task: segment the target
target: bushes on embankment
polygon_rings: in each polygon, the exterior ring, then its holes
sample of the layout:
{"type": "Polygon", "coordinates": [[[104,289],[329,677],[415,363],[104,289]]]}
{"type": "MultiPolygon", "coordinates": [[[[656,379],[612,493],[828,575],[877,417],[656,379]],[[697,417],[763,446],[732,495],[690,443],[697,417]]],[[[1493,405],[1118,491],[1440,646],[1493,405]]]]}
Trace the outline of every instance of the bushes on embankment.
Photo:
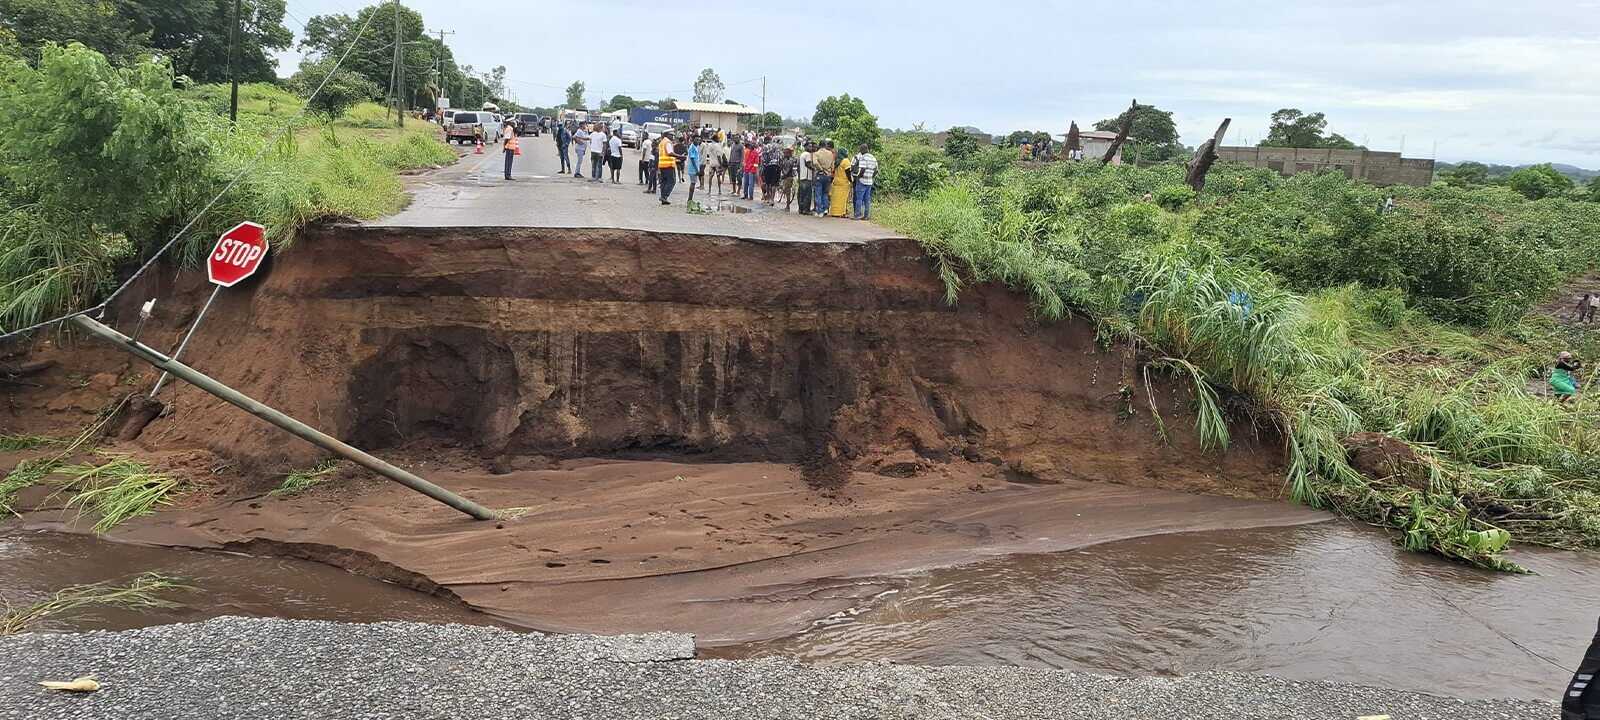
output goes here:
{"type": "Polygon", "coordinates": [[[405,131],[358,129],[348,122],[325,125],[298,117],[302,100],[269,84],[242,87],[238,126],[228,123],[226,87],[177,88],[167,65],[151,60],[116,67],[98,53],[76,45],[45,45],[37,67],[13,58],[0,64],[0,330],[26,325],[57,313],[91,304],[115,281],[120,267],[144,259],[194,216],[241,171],[250,168],[187,235],[180,256],[196,260],[220,232],[244,219],[263,223],[276,247],[286,246],[304,223],[327,216],[371,218],[399,209],[406,199],[397,174],[400,169],[449,162],[454,154],[435,138],[433,126],[416,122],[405,131]]]}
{"type": "Polygon", "coordinates": [[[1528,391],[1555,351],[1570,347],[1593,359],[1600,342],[1525,313],[1570,277],[1588,267],[1600,241],[1600,205],[1566,200],[1528,201],[1503,189],[1377,188],[1333,174],[1281,177],[1265,171],[1219,165],[1198,197],[1183,186],[1181,165],[1099,167],[1098,163],[1062,163],[1031,169],[986,163],[942,161],[922,147],[886,149],[899,166],[883,173],[900,197],[880,209],[881,220],[921,241],[938,263],[954,301],[964,283],[998,281],[1028,293],[1045,319],[1079,312],[1099,322],[1106,343],[1139,343],[1158,357],[1148,367],[1192,380],[1197,388],[1197,430],[1210,448],[1227,446],[1229,419],[1272,425],[1286,438],[1287,491],[1295,499],[1399,530],[1405,545],[1490,567],[1513,568],[1500,556],[1509,538],[1562,547],[1600,547],[1600,402],[1586,398],[1562,406],[1528,391]],[[1353,470],[1346,446],[1365,432],[1394,437],[1407,452],[1395,462],[1411,471],[1378,477],[1353,470]]]}

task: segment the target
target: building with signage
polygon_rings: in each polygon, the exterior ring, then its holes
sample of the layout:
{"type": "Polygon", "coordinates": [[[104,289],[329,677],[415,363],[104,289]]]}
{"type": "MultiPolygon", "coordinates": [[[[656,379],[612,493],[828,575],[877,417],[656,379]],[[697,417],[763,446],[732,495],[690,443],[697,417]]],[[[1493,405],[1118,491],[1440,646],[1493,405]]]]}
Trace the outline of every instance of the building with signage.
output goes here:
{"type": "Polygon", "coordinates": [[[728,130],[736,129],[743,118],[759,115],[761,110],[740,104],[722,103],[676,102],[676,111],[688,113],[688,125],[695,127],[709,126],[713,128],[728,130]]]}

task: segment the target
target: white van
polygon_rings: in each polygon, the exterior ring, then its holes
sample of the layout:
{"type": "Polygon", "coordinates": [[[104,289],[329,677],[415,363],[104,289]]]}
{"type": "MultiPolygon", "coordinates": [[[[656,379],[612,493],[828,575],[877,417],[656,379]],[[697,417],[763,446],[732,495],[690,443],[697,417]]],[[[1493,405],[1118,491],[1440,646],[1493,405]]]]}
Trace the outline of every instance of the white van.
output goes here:
{"type": "Polygon", "coordinates": [[[456,111],[446,125],[447,141],[454,141],[464,144],[472,143],[479,139],[488,144],[500,141],[501,125],[493,113],[476,111],[456,111]]]}

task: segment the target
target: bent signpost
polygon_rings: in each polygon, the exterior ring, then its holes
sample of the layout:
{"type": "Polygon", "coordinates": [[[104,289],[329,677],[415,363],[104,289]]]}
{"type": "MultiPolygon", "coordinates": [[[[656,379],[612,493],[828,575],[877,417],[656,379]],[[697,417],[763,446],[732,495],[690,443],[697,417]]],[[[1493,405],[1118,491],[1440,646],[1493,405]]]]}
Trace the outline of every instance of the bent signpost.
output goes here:
{"type": "MultiPolygon", "coordinates": [[[[221,290],[235,285],[253,275],[260,268],[269,248],[264,226],[245,220],[221,235],[207,258],[207,278],[216,286],[171,357],[175,360],[180,357],[201,322],[221,290]]],[[[168,373],[163,373],[147,396],[153,399],[168,378],[168,373]]]]}
{"type": "Polygon", "coordinates": [[[172,374],[221,399],[296,436],[358,464],[479,520],[494,520],[498,516],[489,509],[395,466],[307,425],[167,356],[87,316],[78,316],[71,319],[76,325],[168,373],[172,374]]]}

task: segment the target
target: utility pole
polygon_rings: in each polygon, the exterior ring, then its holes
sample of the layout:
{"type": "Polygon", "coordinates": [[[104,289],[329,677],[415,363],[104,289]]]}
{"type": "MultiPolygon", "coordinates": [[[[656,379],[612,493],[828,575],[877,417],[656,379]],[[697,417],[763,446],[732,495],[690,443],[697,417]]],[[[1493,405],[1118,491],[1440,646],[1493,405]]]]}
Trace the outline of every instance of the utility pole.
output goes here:
{"type": "Polygon", "coordinates": [[[244,410],[248,413],[332,453],[337,454],[404,486],[479,520],[492,520],[498,517],[495,512],[315,429],[169,357],[86,316],[78,316],[72,320],[78,327],[128,353],[195,386],[201,390],[244,410]]]}
{"type": "Polygon", "coordinates": [[[237,59],[237,38],[241,21],[240,6],[240,0],[233,0],[233,21],[230,25],[229,39],[228,73],[230,81],[230,123],[236,123],[238,106],[238,90],[239,86],[236,73],[237,59]]]}
{"type": "MultiPolygon", "coordinates": [[[[444,60],[445,56],[445,34],[455,34],[455,31],[447,31],[442,29],[438,31],[439,36],[440,50],[437,62],[437,70],[439,81],[439,96],[446,98],[450,97],[448,90],[446,78],[446,69],[444,60]]],[[[445,108],[437,108],[442,111],[445,108]]]]}
{"type": "Polygon", "coordinates": [[[760,126],[763,131],[765,130],[766,98],[766,78],[763,74],[762,78],[761,101],[762,102],[761,107],[762,112],[760,126]]]}
{"type": "Polygon", "coordinates": [[[397,118],[397,128],[403,128],[403,121],[405,105],[404,94],[404,86],[403,44],[401,40],[401,25],[400,12],[401,6],[399,0],[394,0],[393,6],[394,24],[394,51],[392,77],[396,79],[394,87],[397,118]]]}

